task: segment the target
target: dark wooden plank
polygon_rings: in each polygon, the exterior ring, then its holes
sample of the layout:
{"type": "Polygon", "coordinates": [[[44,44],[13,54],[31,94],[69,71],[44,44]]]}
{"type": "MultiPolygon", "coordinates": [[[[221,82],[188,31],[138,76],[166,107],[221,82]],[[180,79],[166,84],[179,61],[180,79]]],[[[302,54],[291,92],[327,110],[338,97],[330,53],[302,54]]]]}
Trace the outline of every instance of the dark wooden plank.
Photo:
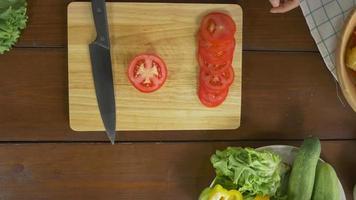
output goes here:
{"type": "MultiPolygon", "coordinates": [[[[6,144],[0,145],[0,154],[1,160],[0,169],[1,199],[49,199],[53,200],[60,199],[116,199],[125,200],[140,199],[168,199],[185,200],[196,199],[200,191],[209,184],[213,177],[213,170],[209,162],[210,155],[217,149],[222,149],[229,145],[240,146],[251,146],[255,147],[272,144],[281,144],[276,141],[266,142],[212,143],[204,143],[134,144],[124,144],[112,146],[108,144],[26,144],[18,145],[6,144]]],[[[336,170],[346,192],[347,199],[352,199],[352,188],[355,183],[356,177],[354,153],[356,149],[356,141],[322,142],[322,157],[333,165],[336,170]]]]}
{"type": "MultiPolygon", "coordinates": [[[[244,13],[244,32],[243,36],[244,45],[244,49],[263,49],[286,50],[311,50],[315,51],[316,47],[311,37],[303,16],[300,9],[291,12],[283,15],[269,14],[270,5],[267,0],[249,0],[243,1],[225,0],[221,1],[215,0],[169,0],[165,2],[187,2],[226,3],[239,3],[243,7],[244,13]]],[[[66,46],[66,17],[66,7],[70,0],[37,0],[35,1],[29,1],[29,9],[28,9],[30,20],[27,28],[24,32],[19,43],[17,45],[18,47],[29,46],[35,47],[42,46],[66,46]]],[[[152,0],[144,2],[152,2],[152,0]]]]}
{"type": "MultiPolygon", "coordinates": [[[[120,132],[119,138],[123,141],[150,141],[201,140],[269,139],[300,139],[310,134],[314,134],[324,139],[356,139],[356,116],[349,106],[343,107],[338,98],[334,80],[317,53],[289,53],[267,52],[244,52],[243,59],[242,119],[241,127],[237,130],[225,131],[184,131],[146,132],[120,132]]],[[[17,49],[0,57],[0,141],[78,141],[97,141],[106,140],[105,134],[91,132],[77,133],[70,130],[68,120],[67,64],[65,49],[17,49]]]]}
{"type": "Polygon", "coordinates": [[[294,10],[284,14],[274,14],[268,13],[271,7],[268,0],[245,0],[240,3],[243,8],[244,13],[243,48],[246,50],[287,50],[310,51],[317,51],[317,48],[307,25],[304,17],[300,8],[294,10]]]}

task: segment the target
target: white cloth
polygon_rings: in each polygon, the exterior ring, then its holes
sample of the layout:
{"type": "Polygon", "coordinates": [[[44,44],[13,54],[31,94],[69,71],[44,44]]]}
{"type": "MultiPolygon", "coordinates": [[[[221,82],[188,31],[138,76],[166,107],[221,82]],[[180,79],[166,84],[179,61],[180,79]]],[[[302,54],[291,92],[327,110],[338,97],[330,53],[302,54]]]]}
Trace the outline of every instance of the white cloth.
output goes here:
{"type": "Polygon", "coordinates": [[[322,56],[327,67],[336,79],[335,53],[338,39],[342,31],[344,23],[350,13],[356,5],[356,0],[301,0],[300,5],[312,35],[322,56]]]}

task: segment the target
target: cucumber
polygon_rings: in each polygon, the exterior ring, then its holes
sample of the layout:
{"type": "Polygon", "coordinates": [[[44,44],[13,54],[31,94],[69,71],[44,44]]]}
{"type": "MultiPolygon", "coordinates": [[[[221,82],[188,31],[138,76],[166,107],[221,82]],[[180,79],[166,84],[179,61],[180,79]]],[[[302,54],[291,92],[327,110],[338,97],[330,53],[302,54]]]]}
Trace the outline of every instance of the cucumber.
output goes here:
{"type": "Polygon", "coordinates": [[[314,137],[312,137],[304,140],[304,141],[299,150],[293,163],[292,169],[288,185],[288,200],[310,200],[312,196],[315,176],[316,171],[316,167],[318,162],[321,150],[321,147],[319,139],[314,137]]]}
{"type": "Polygon", "coordinates": [[[312,200],[340,200],[340,194],[338,178],[333,168],[330,164],[326,163],[320,161],[317,166],[316,170],[316,174],[313,193],[312,200]]]}

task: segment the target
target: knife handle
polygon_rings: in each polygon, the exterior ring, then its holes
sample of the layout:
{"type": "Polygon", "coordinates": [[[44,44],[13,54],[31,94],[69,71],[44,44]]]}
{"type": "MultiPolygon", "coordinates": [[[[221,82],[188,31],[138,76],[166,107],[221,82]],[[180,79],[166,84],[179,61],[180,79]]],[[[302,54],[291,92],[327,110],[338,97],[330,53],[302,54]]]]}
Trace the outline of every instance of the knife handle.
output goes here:
{"type": "Polygon", "coordinates": [[[108,29],[108,25],[106,7],[105,0],[92,0],[92,9],[94,21],[95,26],[97,35],[95,42],[100,44],[107,48],[110,48],[109,36],[108,29]]]}

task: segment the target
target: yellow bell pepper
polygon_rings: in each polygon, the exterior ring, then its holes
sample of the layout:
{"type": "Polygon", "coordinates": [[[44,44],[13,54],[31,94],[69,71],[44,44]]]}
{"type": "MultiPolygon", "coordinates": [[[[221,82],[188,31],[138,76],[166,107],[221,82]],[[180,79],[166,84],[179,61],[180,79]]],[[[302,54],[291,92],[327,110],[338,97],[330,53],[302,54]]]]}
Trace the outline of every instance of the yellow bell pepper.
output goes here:
{"type": "Polygon", "coordinates": [[[211,192],[209,196],[208,200],[243,200],[243,196],[242,195],[239,191],[235,190],[228,190],[224,189],[221,185],[216,185],[211,191],[211,192]]]}
{"type": "Polygon", "coordinates": [[[270,200],[269,196],[263,196],[257,195],[255,198],[255,200],[270,200]]]}

